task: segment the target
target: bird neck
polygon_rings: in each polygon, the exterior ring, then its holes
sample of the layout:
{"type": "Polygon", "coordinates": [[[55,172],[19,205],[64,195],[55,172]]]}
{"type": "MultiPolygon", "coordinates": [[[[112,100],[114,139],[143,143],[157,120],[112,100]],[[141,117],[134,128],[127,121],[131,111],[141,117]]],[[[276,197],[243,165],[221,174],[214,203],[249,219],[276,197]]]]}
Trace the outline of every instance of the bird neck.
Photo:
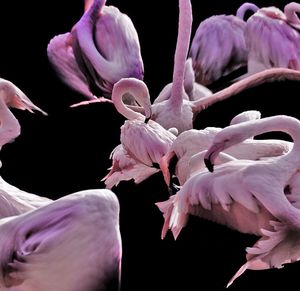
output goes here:
{"type": "Polygon", "coordinates": [[[244,20],[245,14],[246,12],[250,10],[250,11],[254,13],[258,11],[256,10],[259,10],[258,6],[254,5],[256,4],[245,2],[247,3],[242,4],[238,9],[236,15],[236,16],[242,20],[244,20]]]}
{"type": "Polygon", "coordinates": [[[170,100],[171,104],[175,111],[177,110],[179,111],[182,105],[183,99],[184,89],[184,78],[185,64],[188,52],[191,33],[192,21],[192,9],[191,5],[190,0],[179,0],[179,18],[178,35],[176,47],[174,60],[173,81],[170,100]]]}
{"type": "Polygon", "coordinates": [[[287,4],[284,9],[284,14],[286,15],[287,21],[293,24],[300,24],[300,21],[297,15],[297,12],[300,12],[300,5],[298,3],[292,2],[288,4],[287,4]]]}
{"type": "Polygon", "coordinates": [[[107,76],[111,70],[109,63],[99,52],[95,44],[94,35],[94,31],[95,23],[97,22],[99,15],[105,4],[106,0],[95,0],[88,10],[84,14],[74,27],[72,34],[76,41],[73,42],[73,47],[75,58],[79,54],[83,54],[86,59],[92,64],[97,73],[101,75],[105,79],[107,79],[107,76]],[[101,68],[102,75],[98,72],[101,68]],[[79,47],[74,45],[78,42],[79,47]],[[78,51],[80,47],[80,53],[78,51]]]}
{"type": "Polygon", "coordinates": [[[245,90],[259,85],[264,83],[268,81],[285,80],[300,80],[300,72],[296,70],[292,69],[284,68],[271,68],[254,74],[246,77],[246,78],[238,81],[226,88],[206,97],[201,98],[192,102],[193,106],[193,112],[199,112],[204,109],[212,105],[217,102],[225,100],[230,97],[236,95],[245,90]]]}
{"type": "Polygon", "coordinates": [[[151,112],[151,106],[149,93],[147,88],[145,84],[141,81],[137,79],[133,78],[123,78],[114,85],[112,92],[112,100],[118,112],[122,115],[129,120],[138,119],[144,118],[144,117],[148,118],[152,115],[147,112],[151,112]],[[133,110],[124,104],[122,97],[127,93],[133,96],[133,97],[145,110],[145,116],[142,114],[133,110]],[[147,98],[142,96],[148,96],[148,100],[143,100],[147,98]]]}
{"type": "Polygon", "coordinates": [[[292,149],[289,153],[284,156],[287,158],[292,158],[295,163],[300,162],[300,154],[299,156],[300,148],[300,121],[294,117],[282,115],[278,115],[253,121],[249,121],[253,125],[249,127],[247,126],[248,122],[242,123],[240,124],[243,128],[249,137],[259,135],[268,132],[272,132],[278,131],[286,133],[292,137],[294,144],[292,149]],[[243,125],[247,125],[244,128],[243,125]]]}

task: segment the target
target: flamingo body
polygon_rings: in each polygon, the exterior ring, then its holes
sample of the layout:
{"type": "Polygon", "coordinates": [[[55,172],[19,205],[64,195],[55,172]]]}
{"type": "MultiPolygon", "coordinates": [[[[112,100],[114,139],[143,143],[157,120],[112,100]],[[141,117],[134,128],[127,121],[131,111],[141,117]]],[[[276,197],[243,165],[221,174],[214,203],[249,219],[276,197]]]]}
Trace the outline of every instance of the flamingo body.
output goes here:
{"type": "Polygon", "coordinates": [[[279,9],[275,7],[266,7],[260,9],[248,19],[245,34],[248,50],[249,48],[248,65],[248,75],[262,70],[274,67],[283,67],[298,70],[300,69],[299,56],[300,49],[299,44],[299,40],[300,36],[298,31],[291,26],[288,21],[285,14],[279,9]]]}
{"type": "Polygon", "coordinates": [[[69,86],[83,94],[90,99],[104,95],[109,98],[111,94],[113,85],[122,78],[129,77],[134,77],[139,79],[143,79],[144,70],[143,63],[140,51],[140,46],[137,33],[133,24],[129,17],[125,14],[121,13],[118,8],[111,6],[105,6],[105,0],[95,0],[89,7],[80,20],[76,23],[71,32],[54,37],[49,43],[47,50],[49,59],[60,76],[69,86]]]}
{"type": "Polygon", "coordinates": [[[109,190],[86,190],[66,196],[48,205],[21,215],[0,220],[0,231],[1,235],[0,242],[0,255],[1,267],[0,285],[3,290],[25,291],[44,290],[78,291],[107,290],[108,283],[113,279],[118,283],[120,271],[121,249],[121,239],[119,229],[119,205],[116,196],[109,190]]]}
{"type": "Polygon", "coordinates": [[[229,285],[247,269],[267,269],[273,267],[280,267],[284,264],[299,260],[299,248],[295,247],[299,241],[299,179],[298,171],[300,162],[298,155],[300,134],[300,123],[297,119],[286,116],[275,116],[266,118],[244,122],[230,126],[217,133],[211,145],[204,156],[204,161],[211,173],[206,170],[202,170],[193,174],[185,183],[175,196],[171,197],[168,201],[158,203],[158,206],[164,214],[165,222],[162,235],[164,235],[168,228],[172,229],[174,236],[177,237],[181,230],[187,222],[188,214],[197,215],[228,226],[241,232],[252,233],[262,237],[252,248],[247,249],[247,261],[230,281],[229,285]],[[218,157],[219,153],[243,141],[248,138],[269,131],[284,131],[289,133],[294,141],[292,149],[285,154],[277,157],[272,157],[256,161],[250,160],[234,159],[219,165],[214,168],[213,163],[218,157]]]}
{"type": "Polygon", "coordinates": [[[248,52],[244,36],[244,31],[246,27],[246,23],[241,19],[233,15],[216,15],[208,18],[201,22],[193,38],[189,54],[193,61],[193,68],[195,72],[196,81],[201,84],[205,85],[209,85],[223,76],[225,76],[243,66],[246,66],[247,62],[247,56],[248,52]]]}

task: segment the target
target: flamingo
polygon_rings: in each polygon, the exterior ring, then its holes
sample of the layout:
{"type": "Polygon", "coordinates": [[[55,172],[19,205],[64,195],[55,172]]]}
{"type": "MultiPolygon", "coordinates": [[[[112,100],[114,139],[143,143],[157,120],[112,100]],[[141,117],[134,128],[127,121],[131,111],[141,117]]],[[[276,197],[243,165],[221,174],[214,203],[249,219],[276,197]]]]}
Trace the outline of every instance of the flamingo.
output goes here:
{"type": "Polygon", "coordinates": [[[186,61],[188,53],[192,22],[192,8],[190,0],[179,0],[179,16],[178,35],[174,59],[173,81],[166,95],[165,87],[163,90],[154,102],[152,106],[152,113],[153,111],[152,119],[160,124],[167,129],[175,127],[178,131],[180,133],[185,130],[193,128],[193,120],[191,107],[189,105],[191,101],[189,100],[202,99],[205,95],[210,96],[212,91],[207,91],[196,97],[189,97],[184,87],[185,79],[185,71],[187,75],[192,73],[192,84],[195,84],[194,79],[193,72],[190,68],[190,61],[186,61]],[[167,98],[163,98],[160,96],[170,96],[167,98]]]}
{"type": "Polygon", "coordinates": [[[215,15],[208,18],[201,22],[197,29],[190,48],[189,55],[192,59],[193,67],[197,82],[204,85],[209,85],[223,77],[247,65],[248,50],[245,42],[244,33],[246,26],[246,22],[243,20],[246,10],[257,11],[258,7],[255,4],[245,3],[237,10],[237,16],[233,15],[215,15]]]}
{"type": "Polygon", "coordinates": [[[262,71],[256,73],[234,83],[228,87],[215,93],[211,95],[192,102],[190,105],[195,116],[203,110],[217,102],[225,100],[243,91],[252,87],[257,86],[266,82],[270,82],[288,80],[300,81],[300,72],[296,70],[292,69],[282,68],[272,68],[270,69],[266,69],[262,71]]]}
{"type": "Polygon", "coordinates": [[[70,194],[38,209],[16,216],[0,219],[0,260],[1,264],[0,275],[0,288],[4,290],[16,290],[49,291],[58,290],[62,291],[107,290],[108,286],[118,289],[120,278],[122,249],[119,225],[119,205],[117,197],[112,191],[104,189],[91,189],[70,194]]]}
{"type": "MultiPolygon", "coordinates": [[[[162,169],[168,169],[162,167],[157,169],[157,165],[148,166],[141,162],[137,160],[127,152],[124,148],[122,144],[117,145],[111,153],[110,158],[112,161],[112,165],[109,169],[109,173],[104,177],[103,177],[101,181],[104,181],[107,189],[111,189],[113,186],[117,186],[122,181],[128,181],[133,179],[135,184],[138,184],[158,172],[162,169]]],[[[167,130],[172,134],[177,135],[176,129],[167,130]]],[[[162,165],[160,161],[159,165],[162,165]]]]}
{"type": "MultiPolygon", "coordinates": [[[[112,93],[112,100],[118,112],[128,119],[121,127],[121,135],[120,139],[122,147],[117,148],[118,154],[115,156],[118,161],[119,166],[126,165],[129,163],[134,163],[128,157],[132,158],[137,163],[139,168],[151,167],[158,168],[161,158],[168,150],[175,139],[176,130],[167,130],[153,120],[150,120],[152,112],[148,89],[143,81],[133,78],[124,78],[117,82],[114,86],[112,93]],[[134,111],[124,104],[122,99],[123,95],[129,93],[144,108],[146,117],[142,114],[134,111]]],[[[149,169],[151,174],[157,171],[149,169]]],[[[163,171],[166,169],[160,169],[163,171]]]]}
{"type": "MultiPolygon", "coordinates": [[[[168,152],[163,157],[161,161],[161,168],[168,169],[170,163],[174,158],[177,160],[175,168],[175,175],[178,179],[180,185],[183,185],[189,176],[191,170],[190,161],[193,156],[200,152],[202,152],[207,149],[211,145],[216,134],[222,130],[222,128],[212,127],[208,127],[201,130],[191,129],[180,134],[173,143],[168,152]]],[[[292,142],[274,139],[270,140],[253,140],[253,138],[249,138],[242,143],[238,144],[231,148],[226,150],[226,153],[238,159],[245,159],[258,160],[266,157],[279,156],[288,152],[292,147],[292,142]]],[[[260,119],[261,113],[255,110],[248,110],[250,111],[245,111],[237,115],[231,120],[230,125],[235,124],[250,120],[260,119]]],[[[170,183],[170,175],[168,170],[164,179],[168,186],[170,183]]]]}
{"type": "MultiPolygon", "coordinates": [[[[192,128],[192,122],[191,118],[185,120],[181,115],[191,116],[191,111],[190,106],[186,102],[197,100],[211,95],[212,91],[202,85],[195,82],[195,78],[194,71],[192,67],[191,59],[187,59],[188,48],[190,39],[192,19],[192,12],[190,0],[179,0],[179,29],[174,59],[173,82],[166,85],[154,101],[152,111],[153,111],[152,118],[162,125],[167,129],[172,128],[176,128],[180,132],[188,128],[192,128]],[[171,127],[168,121],[171,120],[171,127]],[[184,122],[184,126],[180,124],[184,122]]],[[[91,101],[85,101],[73,105],[70,107],[76,107],[82,105],[86,105],[94,102],[93,100],[91,101]]],[[[135,105],[132,109],[139,112],[143,110],[135,105]]],[[[134,104],[132,101],[128,103],[128,95],[125,103],[134,104]]]]}
{"type": "MultiPolygon", "coordinates": [[[[1,121],[0,134],[0,151],[2,146],[12,141],[20,135],[20,124],[8,107],[11,107],[32,112],[35,110],[39,111],[45,115],[47,115],[45,112],[31,102],[29,98],[15,85],[10,81],[0,78],[0,117],[1,121]]],[[[17,215],[37,208],[47,204],[53,200],[29,193],[21,190],[9,184],[0,177],[0,218],[17,215]]],[[[0,168],[2,165],[0,160],[0,162],[0,168]]]]}
{"type": "MultiPolygon", "coordinates": [[[[152,105],[152,116],[151,118],[167,129],[176,128],[179,133],[193,127],[193,117],[191,105],[192,100],[198,100],[211,95],[211,91],[205,88],[197,86],[194,81],[194,77],[190,62],[187,58],[188,51],[191,32],[192,18],[192,9],[190,0],[179,0],[179,28],[174,60],[173,78],[173,82],[164,88],[152,105]]],[[[139,107],[135,107],[135,110],[141,111],[139,107]]]]}
{"type": "Polygon", "coordinates": [[[0,132],[0,151],[2,146],[12,141],[20,135],[20,126],[18,121],[9,109],[9,107],[23,110],[27,110],[31,112],[34,110],[36,110],[47,116],[47,113],[32,103],[30,99],[13,83],[5,79],[0,78],[0,132]]]}
{"type": "Polygon", "coordinates": [[[300,48],[299,43],[299,33],[295,26],[299,28],[299,19],[296,18],[295,9],[299,9],[299,4],[291,3],[285,6],[284,12],[275,7],[265,7],[260,9],[248,19],[245,31],[245,35],[247,46],[249,51],[248,60],[248,73],[244,76],[249,75],[268,68],[277,67],[281,67],[299,70],[300,68],[299,55],[300,48]]]}
{"type": "MultiPolygon", "coordinates": [[[[256,86],[264,82],[285,79],[300,80],[300,73],[296,70],[291,70],[284,68],[274,68],[255,74],[237,82],[226,88],[211,95],[208,91],[208,96],[198,96],[191,97],[185,91],[185,79],[184,75],[189,75],[189,63],[186,59],[188,51],[192,20],[192,12],[190,0],[179,0],[179,26],[178,39],[176,47],[175,56],[173,76],[173,83],[166,86],[161,93],[153,103],[151,107],[152,113],[151,118],[162,126],[167,129],[176,128],[179,133],[193,128],[193,122],[197,114],[214,103],[228,98],[250,87],[256,86]]],[[[138,91],[147,85],[141,82],[134,82],[133,78],[127,78],[128,82],[133,81],[129,86],[142,86],[138,91]]],[[[136,112],[144,113],[144,109],[138,105],[129,107],[136,112]]],[[[197,93],[201,89],[196,89],[197,93]]]]}
{"type": "Polygon", "coordinates": [[[241,232],[255,234],[262,237],[252,248],[248,248],[247,262],[242,266],[229,282],[228,286],[247,269],[259,270],[274,267],[280,268],[284,264],[300,260],[300,250],[298,246],[300,241],[299,223],[300,215],[299,192],[300,178],[298,170],[300,161],[299,156],[300,122],[295,118],[281,115],[252,120],[229,126],[215,135],[213,143],[204,155],[204,162],[211,172],[204,170],[195,173],[189,178],[178,192],[167,201],[156,204],[164,214],[165,220],[162,236],[164,236],[167,229],[171,228],[175,238],[187,222],[188,214],[196,215],[228,226],[241,232]],[[293,148],[287,153],[278,157],[273,157],[257,161],[249,160],[243,160],[231,158],[227,162],[217,166],[213,166],[220,152],[232,146],[242,142],[248,138],[268,131],[283,131],[289,133],[294,140],[293,148]]]}
{"type": "MultiPolygon", "coordinates": [[[[56,36],[50,41],[47,48],[48,59],[65,83],[88,98],[91,102],[108,101],[99,96],[110,98],[113,85],[119,80],[124,77],[134,77],[139,79],[143,79],[144,71],[143,63],[140,50],[140,46],[137,32],[131,20],[127,15],[120,12],[119,9],[113,6],[105,6],[106,0],[96,0],[92,3],[87,0],[85,3],[85,12],[81,18],[74,26],[70,32],[56,36]]],[[[130,102],[130,96],[127,101],[130,102]]]]}

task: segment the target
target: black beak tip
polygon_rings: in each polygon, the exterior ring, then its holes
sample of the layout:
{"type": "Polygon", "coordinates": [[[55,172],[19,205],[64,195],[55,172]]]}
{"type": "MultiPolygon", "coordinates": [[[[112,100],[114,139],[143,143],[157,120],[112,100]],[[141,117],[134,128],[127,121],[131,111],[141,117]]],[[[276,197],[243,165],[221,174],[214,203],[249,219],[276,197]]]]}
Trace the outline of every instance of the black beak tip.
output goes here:
{"type": "Polygon", "coordinates": [[[145,118],[145,121],[143,121],[147,124],[151,118],[149,117],[145,118]]]}
{"type": "Polygon", "coordinates": [[[214,165],[211,163],[210,159],[205,158],[204,161],[205,165],[210,172],[213,172],[214,170],[214,165]]]}

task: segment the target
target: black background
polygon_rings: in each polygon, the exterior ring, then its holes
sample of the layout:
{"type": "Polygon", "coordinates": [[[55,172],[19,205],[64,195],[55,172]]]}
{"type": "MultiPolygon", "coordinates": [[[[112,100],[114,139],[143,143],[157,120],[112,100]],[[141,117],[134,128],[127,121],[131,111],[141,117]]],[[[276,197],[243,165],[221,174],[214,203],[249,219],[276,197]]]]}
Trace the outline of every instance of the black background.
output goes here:
{"type": "MultiPolygon", "coordinates": [[[[125,119],[116,112],[111,104],[95,104],[74,109],[68,108],[71,104],[84,100],[83,96],[73,91],[58,79],[47,59],[46,48],[51,38],[58,34],[69,31],[83,13],[83,0],[21,1],[1,1],[0,33],[1,37],[0,52],[0,77],[10,80],[22,89],[33,102],[49,113],[48,117],[12,109],[21,124],[22,132],[15,142],[3,147],[0,156],[2,163],[1,175],[8,182],[26,191],[55,199],[76,191],[93,188],[103,188],[104,184],[99,180],[107,174],[107,169],[111,164],[109,157],[111,150],[119,143],[120,127],[125,119]]],[[[163,220],[161,214],[153,203],[167,199],[168,194],[160,173],[137,185],[132,182],[123,182],[113,189],[119,199],[121,207],[120,219],[123,249],[122,291],[137,290],[224,290],[227,282],[245,260],[245,247],[250,246],[256,241],[256,237],[236,232],[221,226],[192,216],[176,242],[169,233],[163,242],[160,236],[163,220]]],[[[139,35],[145,70],[145,82],[149,88],[152,100],[156,97],[162,88],[172,80],[173,59],[177,35],[178,17],[178,1],[111,0],[106,4],[116,6],[131,17],[139,35]]],[[[300,118],[298,102],[300,86],[297,82],[287,81],[261,85],[248,90],[222,103],[218,103],[199,114],[195,123],[195,128],[199,129],[209,126],[226,126],[234,115],[242,111],[252,109],[260,110],[263,117],[278,114],[286,114],[300,118]]],[[[231,286],[231,290],[249,290],[280,287],[290,291],[298,288],[299,263],[293,263],[280,270],[248,271],[231,286]]],[[[234,14],[242,1],[216,0],[202,1],[192,1],[194,19],[192,37],[201,20],[215,14],[234,14]]],[[[276,6],[283,9],[287,1],[255,1],[258,6],[276,6]]]]}

